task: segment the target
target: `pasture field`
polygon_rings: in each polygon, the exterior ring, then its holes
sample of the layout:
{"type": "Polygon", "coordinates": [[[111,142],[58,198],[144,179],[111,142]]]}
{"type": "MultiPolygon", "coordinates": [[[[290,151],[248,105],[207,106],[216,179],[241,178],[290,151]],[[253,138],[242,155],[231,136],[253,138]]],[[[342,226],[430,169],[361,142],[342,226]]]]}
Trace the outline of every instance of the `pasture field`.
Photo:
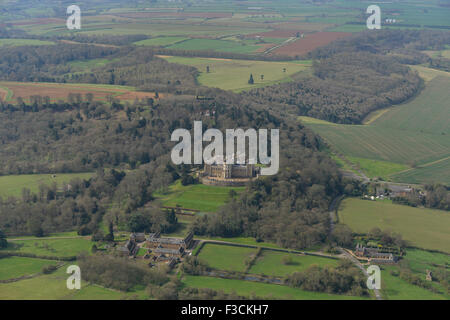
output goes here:
{"type": "Polygon", "coordinates": [[[450,163],[447,159],[450,155],[450,110],[447,105],[450,98],[450,77],[442,76],[437,74],[428,81],[425,89],[413,100],[404,104],[392,107],[383,112],[379,112],[365,125],[341,125],[319,120],[313,120],[307,117],[300,117],[300,121],[317,133],[332,146],[351,160],[360,164],[361,168],[371,177],[378,176],[400,182],[417,183],[439,182],[450,185],[450,163]],[[407,170],[409,166],[412,170],[407,170]]]}
{"type": "Polygon", "coordinates": [[[256,249],[254,248],[237,247],[233,246],[211,244],[209,243],[204,245],[200,252],[198,256],[201,260],[206,262],[210,267],[219,270],[233,271],[237,271],[244,272],[246,267],[245,262],[252,255],[256,253],[256,249]]]}
{"type": "Polygon", "coordinates": [[[185,275],[182,281],[186,286],[196,288],[208,288],[229,293],[235,292],[237,294],[241,296],[250,297],[254,296],[271,299],[302,300],[344,300],[363,299],[365,298],[351,296],[339,295],[335,295],[324,293],[306,291],[281,285],[261,283],[241,280],[214,278],[215,277],[193,276],[185,275]]]}
{"type": "Polygon", "coordinates": [[[433,252],[417,249],[407,249],[406,254],[402,259],[407,262],[409,267],[412,271],[416,273],[425,274],[427,269],[433,270],[437,267],[444,268],[448,268],[450,265],[450,255],[442,253],[437,252],[433,252]]]}
{"type": "Polygon", "coordinates": [[[304,63],[288,62],[275,62],[259,61],[201,58],[173,57],[164,57],[167,61],[196,67],[200,73],[198,80],[200,84],[211,87],[216,87],[225,90],[230,90],[239,91],[273,84],[286,81],[290,81],[292,75],[299,72],[310,72],[311,61],[304,61],[304,63]],[[255,83],[249,86],[248,81],[252,73],[255,83]],[[207,66],[210,66],[210,73],[207,72],[207,66]],[[264,80],[261,79],[261,75],[264,75],[264,80]]]}
{"type": "Polygon", "coordinates": [[[20,197],[24,188],[28,188],[31,192],[36,193],[40,190],[38,188],[40,184],[51,185],[55,182],[59,187],[63,183],[69,183],[70,180],[78,178],[87,180],[91,178],[95,173],[74,173],[72,174],[56,174],[54,178],[52,174],[43,174],[21,175],[16,175],[0,176],[0,197],[6,198],[11,196],[20,197]]]}
{"type": "Polygon", "coordinates": [[[74,238],[44,239],[16,240],[9,240],[7,248],[1,250],[14,252],[34,254],[38,256],[67,257],[75,256],[83,252],[90,252],[93,244],[88,238],[76,237],[74,238]]]}
{"type": "Polygon", "coordinates": [[[381,273],[381,285],[382,295],[384,299],[391,300],[443,300],[448,299],[445,295],[434,293],[424,288],[411,284],[396,276],[392,275],[389,271],[397,269],[396,267],[390,266],[383,266],[383,269],[381,273]]]}
{"type": "Polygon", "coordinates": [[[353,198],[347,198],[342,201],[338,212],[340,223],[347,224],[355,233],[366,233],[374,227],[378,227],[382,230],[390,230],[400,233],[409,244],[417,247],[432,250],[438,250],[443,252],[450,253],[450,216],[446,211],[422,208],[417,208],[395,204],[385,201],[372,201],[353,198]]]}
{"type": "Polygon", "coordinates": [[[215,212],[230,199],[230,191],[233,190],[240,194],[246,187],[228,187],[210,186],[199,184],[183,186],[179,180],[176,183],[170,186],[169,194],[155,194],[156,197],[160,198],[164,206],[174,207],[178,205],[184,208],[198,210],[205,212],[215,212]]]}
{"type": "Polygon", "coordinates": [[[44,45],[52,45],[55,43],[50,41],[45,41],[33,39],[0,39],[0,47],[3,46],[22,46],[29,45],[33,46],[44,45]]]}
{"type": "Polygon", "coordinates": [[[43,267],[51,265],[55,265],[58,263],[56,261],[40,259],[21,257],[12,257],[0,258],[0,280],[4,280],[16,278],[26,275],[31,275],[36,274],[41,272],[43,267]]]}
{"type": "Polygon", "coordinates": [[[44,275],[20,281],[4,284],[0,284],[0,300],[65,300],[78,299],[101,300],[118,300],[130,294],[109,289],[94,285],[90,285],[82,282],[81,290],[68,290],[66,284],[67,276],[65,267],[62,267],[55,272],[49,275],[44,275]]]}
{"type": "Polygon", "coordinates": [[[285,276],[295,272],[304,271],[312,265],[327,266],[337,266],[339,260],[309,255],[304,255],[292,254],[267,250],[263,250],[261,254],[257,259],[254,265],[250,268],[249,273],[254,274],[261,274],[277,276],[285,276]],[[289,265],[282,262],[285,257],[289,257],[293,260],[289,265]]]}
{"type": "Polygon", "coordinates": [[[49,96],[51,101],[55,102],[59,100],[67,100],[69,94],[80,94],[84,100],[87,93],[93,94],[94,100],[101,101],[107,101],[107,97],[110,96],[125,101],[134,101],[135,99],[154,98],[154,93],[136,91],[136,89],[132,87],[113,85],[84,84],[32,82],[18,82],[0,81],[0,98],[8,102],[17,102],[17,98],[21,97],[26,102],[30,101],[30,97],[37,95],[44,97],[49,96]]]}

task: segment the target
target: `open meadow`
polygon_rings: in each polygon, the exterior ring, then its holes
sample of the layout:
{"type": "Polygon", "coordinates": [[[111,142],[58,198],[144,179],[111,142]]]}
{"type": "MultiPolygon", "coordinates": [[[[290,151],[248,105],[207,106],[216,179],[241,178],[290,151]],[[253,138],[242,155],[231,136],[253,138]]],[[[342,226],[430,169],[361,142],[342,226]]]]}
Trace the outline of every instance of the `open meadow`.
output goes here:
{"type": "Polygon", "coordinates": [[[196,67],[200,73],[198,79],[199,83],[206,86],[219,88],[225,90],[239,91],[264,86],[271,85],[276,83],[290,81],[292,75],[299,72],[310,72],[311,61],[289,62],[275,62],[228,59],[202,58],[174,57],[164,57],[167,61],[196,67]],[[252,73],[254,80],[254,85],[249,85],[248,81],[252,73]],[[209,72],[206,70],[209,66],[209,72]],[[264,76],[262,80],[261,75],[264,76]]]}
{"type": "Polygon", "coordinates": [[[204,212],[214,212],[216,211],[230,199],[230,191],[233,190],[237,193],[242,192],[246,187],[229,187],[211,186],[199,184],[184,186],[178,181],[169,187],[169,192],[166,194],[155,194],[155,196],[161,200],[163,205],[171,207],[179,206],[188,209],[198,210],[204,212]]]}
{"type": "Polygon", "coordinates": [[[127,293],[105,288],[87,283],[82,281],[81,290],[71,290],[67,289],[66,282],[68,276],[65,272],[67,266],[64,266],[53,273],[48,275],[43,275],[32,278],[4,284],[0,282],[0,300],[75,300],[118,300],[133,294],[134,293],[127,293]]]}
{"type": "Polygon", "coordinates": [[[74,173],[72,174],[44,174],[22,175],[16,175],[0,176],[0,197],[6,198],[10,196],[20,197],[22,194],[22,190],[25,188],[29,189],[31,192],[36,193],[39,191],[39,185],[44,184],[49,186],[56,183],[58,187],[63,183],[69,183],[73,179],[83,179],[88,180],[95,174],[91,173],[74,173]]]}
{"type": "Polygon", "coordinates": [[[23,257],[8,257],[0,258],[0,280],[5,280],[17,278],[27,275],[33,275],[41,272],[43,267],[53,265],[57,265],[56,261],[40,259],[23,257]]]}
{"type": "Polygon", "coordinates": [[[383,230],[390,230],[401,234],[403,239],[407,241],[409,245],[421,248],[440,251],[450,253],[450,216],[447,212],[439,210],[422,208],[416,208],[408,206],[393,204],[387,201],[374,201],[351,198],[347,198],[342,201],[339,210],[339,222],[348,225],[354,232],[366,234],[372,228],[377,227],[383,230]]]}

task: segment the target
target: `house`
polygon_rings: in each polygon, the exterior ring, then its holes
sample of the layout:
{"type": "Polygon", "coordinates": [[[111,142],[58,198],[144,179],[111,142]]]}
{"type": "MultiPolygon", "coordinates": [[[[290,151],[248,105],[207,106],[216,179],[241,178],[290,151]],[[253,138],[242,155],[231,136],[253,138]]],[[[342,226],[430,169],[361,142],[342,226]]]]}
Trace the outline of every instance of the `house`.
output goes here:
{"type": "Polygon", "coordinates": [[[358,243],[354,252],[355,257],[366,258],[369,262],[380,263],[396,263],[398,259],[399,258],[391,253],[382,252],[377,248],[370,248],[364,246],[359,243],[358,243]]]}

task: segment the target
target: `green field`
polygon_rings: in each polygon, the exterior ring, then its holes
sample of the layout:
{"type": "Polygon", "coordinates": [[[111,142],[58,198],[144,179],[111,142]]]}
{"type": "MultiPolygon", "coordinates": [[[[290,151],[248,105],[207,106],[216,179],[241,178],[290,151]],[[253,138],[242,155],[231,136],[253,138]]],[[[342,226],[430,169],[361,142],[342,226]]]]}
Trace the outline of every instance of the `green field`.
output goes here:
{"type": "Polygon", "coordinates": [[[101,300],[118,300],[129,294],[104,288],[97,286],[87,284],[82,281],[81,286],[81,290],[71,290],[67,289],[66,282],[68,276],[65,272],[67,267],[62,267],[52,274],[39,276],[34,278],[6,284],[0,284],[0,300],[63,300],[78,299],[101,300]]]}
{"type": "Polygon", "coordinates": [[[252,255],[256,253],[256,249],[252,248],[239,247],[222,245],[209,244],[205,244],[200,252],[198,256],[201,260],[206,262],[210,267],[218,270],[237,271],[244,272],[246,267],[245,262],[246,258],[247,259],[252,255]]]}
{"type": "Polygon", "coordinates": [[[54,43],[55,42],[30,39],[0,39],[0,46],[21,46],[30,45],[34,46],[43,45],[53,45],[54,43]]]}
{"type": "Polygon", "coordinates": [[[227,279],[199,276],[184,276],[183,283],[187,286],[197,288],[208,288],[229,293],[235,292],[236,294],[247,297],[256,296],[271,299],[302,300],[341,300],[364,299],[360,297],[356,297],[340,295],[335,295],[324,293],[306,291],[285,286],[279,285],[253,282],[241,280],[227,279]]]}
{"type": "Polygon", "coordinates": [[[161,199],[164,206],[174,207],[178,205],[184,208],[198,210],[205,212],[214,212],[228,201],[230,197],[229,192],[233,190],[240,194],[245,188],[243,187],[227,187],[209,186],[201,184],[182,186],[180,181],[179,181],[171,186],[168,194],[155,194],[155,196],[161,199]]]}
{"type": "Polygon", "coordinates": [[[162,47],[186,40],[189,38],[183,37],[177,37],[173,36],[175,37],[157,37],[139,41],[134,43],[135,45],[144,46],[162,46],[162,47]]]}
{"type": "Polygon", "coordinates": [[[450,109],[447,104],[450,99],[450,77],[436,76],[427,83],[426,87],[418,97],[407,103],[389,109],[381,114],[367,125],[338,125],[316,120],[306,117],[299,117],[301,121],[322,137],[334,148],[356,163],[371,177],[377,176],[396,181],[412,183],[438,182],[450,185],[450,161],[448,161],[450,154],[450,109]],[[408,171],[404,171],[412,166],[416,166],[408,171]]]}
{"type": "Polygon", "coordinates": [[[292,75],[299,72],[310,72],[311,61],[304,61],[303,63],[295,62],[276,62],[224,59],[202,58],[170,57],[164,57],[170,62],[188,65],[196,67],[200,73],[198,80],[200,84],[211,87],[216,87],[225,90],[232,90],[237,91],[259,87],[281,82],[290,81],[292,75]],[[255,85],[249,85],[248,82],[251,73],[254,76],[255,85]],[[207,74],[207,66],[210,66],[210,72],[207,74]],[[261,75],[264,75],[264,80],[261,80],[261,75]],[[286,67],[286,72],[283,71],[286,67]]]}
{"type": "Polygon", "coordinates": [[[422,208],[416,208],[408,206],[393,204],[387,201],[372,201],[353,198],[348,198],[343,200],[339,209],[339,216],[340,222],[349,226],[354,232],[361,233],[367,233],[371,228],[378,227],[383,230],[389,229],[402,235],[403,239],[407,240],[410,245],[426,249],[437,250],[444,252],[450,253],[450,215],[446,211],[422,208]]]}
{"type": "Polygon", "coordinates": [[[14,252],[29,253],[39,256],[66,257],[75,256],[82,252],[90,252],[93,243],[88,238],[62,238],[58,239],[40,239],[18,240],[10,240],[7,248],[1,250],[14,252]]]}
{"type": "Polygon", "coordinates": [[[59,186],[63,183],[67,183],[71,180],[77,178],[84,179],[88,179],[92,177],[94,173],[76,173],[74,174],[56,174],[54,178],[52,174],[19,175],[0,176],[0,196],[2,197],[17,196],[15,197],[21,196],[23,188],[27,188],[36,193],[40,184],[53,185],[51,184],[55,183],[59,186]]]}
{"type": "Polygon", "coordinates": [[[113,59],[109,60],[110,59],[98,58],[100,59],[81,60],[77,60],[67,63],[71,68],[72,66],[72,73],[81,72],[87,72],[94,68],[101,67],[102,67],[109,63],[117,61],[117,59],[113,59]]]}
{"type": "Polygon", "coordinates": [[[301,255],[265,250],[263,250],[261,256],[259,256],[254,265],[250,268],[249,273],[254,274],[261,274],[279,276],[285,276],[295,272],[303,271],[312,265],[325,266],[338,266],[338,260],[309,255],[301,255]],[[291,257],[292,263],[288,265],[283,263],[283,257],[291,257]]]}
{"type": "Polygon", "coordinates": [[[0,280],[4,280],[16,278],[26,275],[31,275],[36,274],[41,272],[44,266],[55,265],[58,263],[55,261],[40,259],[21,257],[6,257],[4,258],[0,258],[0,280]]]}
{"type": "Polygon", "coordinates": [[[427,269],[434,270],[436,267],[447,268],[450,266],[450,255],[442,253],[437,252],[433,252],[416,249],[408,249],[405,256],[404,256],[403,260],[407,262],[410,269],[414,272],[419,273],[424,275],[427,269]]]}
{"type": "Polygon", "coordinates": [[[405,281],[398,277],[392,275],[388,272],[396,267],[388,266],[384,266],[381,275],[381,287],[383,298],[389,300],[443,300],[447,298],[443,295],[434,293],[426,289],[409,283],[405,281]]]}

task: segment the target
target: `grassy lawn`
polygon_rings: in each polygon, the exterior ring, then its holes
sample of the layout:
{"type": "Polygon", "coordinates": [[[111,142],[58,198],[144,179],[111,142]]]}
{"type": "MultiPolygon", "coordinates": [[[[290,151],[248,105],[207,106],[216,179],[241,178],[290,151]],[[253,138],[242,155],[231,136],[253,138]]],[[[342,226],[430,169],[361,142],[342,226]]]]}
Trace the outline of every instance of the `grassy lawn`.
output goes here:
{"type": "Polygon", "coordinates": [[[287,62],[278,62],[256,61],[240,60],[201,58],[173,57],[165,57],[170,62],[188,65],[196,67],[200,73],[198,80],[202,84],[211,87],[216,87],[225,90],[230,90],[239,91],[273,84],[286,81],[290,81],[292,75],[298,72],[309,72],[311,64],[310,60],[303,63],[287,62]],[[252,73],[255,83],[249,86],[248,81],[252,73]],[[207,66],[210,66],[210,72],[207,74],[207,66]],[[261,75],[264,75],[264,80],[261,80],[261,75]]]}
{"type": "Polygon", "coordinates": [[[272,299],[301,300],[342,300],[363,299],[360,297],[356,297],[315,292],[311,292],[280,285],[260,283],[241,280],[227,279],[199,276],[185,276],[183,282],[187,287],[202,288],[208,288],[229,293],[235,292],[239,295],[247,297],[254,296],[272,299]]]}
{"type": "Polygon", "coordinates": [[[256,274],[261,274],[279,276],[285,276],[297,271],[303,271],[312,265],[327,266],[338,266],[338,260],[308,255],[303,255],[291,254],[280,252],[264,250],[250,270],[249,273],[256,274]],[[292,260],[292,264],[287,265],[283,263],[283,258],[290,257],[292,260]]]}
{"type": "Polygon", "coordinates": [[[383,230],[389,229],[396,232],[400,233],[411,245],[426,249],[437,250],[450,253],[450,215],[445,211],[413,207],[394,204],[384,201],[371,201],[352,198],[349,198],[342,201],[339,211],[339,216],[340,222],[349,226],[354,232],[361,233],[367,233],[372,227],[378,227],[383,230]]]}
{"type": "Polygon", "coordinates": [[[31,253],[40,256],[47,256],[66,257],[75,256],[82,252],[90,252],[93,244],[89,239],[81,238],[75,238],[73,239],[56,239],[34,240],[19,240],[9,241],[8,248],[2,250],[22,252],[23,253],[31,253]]]}
{"type": "Polygon", "coordinates": [[[34,193],[38,192],[38,188],[40,184],[50,185],[56,182],[59,187],[62,183],[67,182],[73,179],[77,178],[84,179],[88,179],[92,177],[94,173],[77,173],[73,174],[57,174],[54,179],[51,174],[18,175],[0,176],[0,196],[3,197],[15,196],[17,197],[21,196],[23,188],[28,188],[34,193]]]}
{"type": "Polygon", "coordinates": [[[56,265],[58,263],[55,261],[47,260],[31,258],[19,257],[6,257],[4,258],[0,258],[0,280],[4,280],[16,278],[26,275],[30,275],[35,274],[41,272],[44,266],[52,265],[56,265]]]}
{"type": "Polygon", "coordinates": [[[215,212],[220,207],[226,203],[230,198],[229,194],[230,190],[234,190],[238,193],[242,192],[246,187],[229,187],[209,186],[201,184],[182,186],[180,180],[171,186],[168,194],[155,194],[155,196],[161,199],[164,206],[174,207],[178,205],[184,208],[199,210],[203,212],[215,212]]]}
{"type": "Polygon", "coordinates": [[[268,242],[259,242],[254,239],[256,238],[246,237],[235,237],[231,238],[215,237],[207,237],[209,238],[201,237],[195,237],[199,239],[210,240],[214,240],[227,242],[241,244],[250,245],[254,246],[271,248],[278,249],[283,249],[283,248],[274,243],[268,242]]]}
{"type": "Polygon", "coordinates": [[[202,260],[208,263],[209,266],[215,269],[221,270],[238,271],[242,272],[246,269],[245,261],[247,258],[256,253],[256,249],[250,248],[238,247],[222,245],[209,244],[205,244],[198,256],[202,260]]]}

